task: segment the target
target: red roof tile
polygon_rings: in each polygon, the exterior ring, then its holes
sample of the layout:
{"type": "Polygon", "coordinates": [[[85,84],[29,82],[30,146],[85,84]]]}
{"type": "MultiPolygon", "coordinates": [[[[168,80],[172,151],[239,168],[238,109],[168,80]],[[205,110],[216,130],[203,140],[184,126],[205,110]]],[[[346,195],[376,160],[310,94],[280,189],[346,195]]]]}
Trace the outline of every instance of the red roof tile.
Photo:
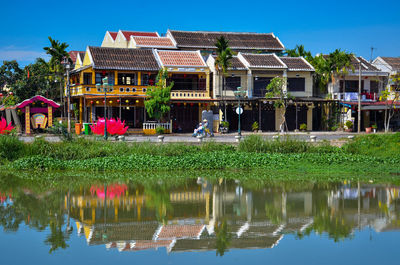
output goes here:
{"type": "Polygon", "coordinates": [[[116,38],[118,33],[116,32],[109,32],[109,33],[113,39],[114,41],[116,38]]]}
{"type": "Polygon", "coordinates": [[[174,48],[175,46],[170,38],[166,37],[140,37],[134,36],[136,37],[133,37],[135,41],[137,46],[148,47],[169,47],[174,48]]]}
{"type": "Polygon", "coordinates": [[[80,54],[82,61],[85,53],[84,51],[71,51],[69,52],[68,53],[73,63],[75,64],[77,57],[78,54],[80,54]]]}
{"type": "Polygon", "coordinates": [[[158,37],[158,34],[155,32],[143,32],[127,31],[121,31],[127,40],[131,39],[130,38],[130,36],[143,36],[154,37],[158,37]]]}
{"type": "Polygon", "coordinates": [[[160,232],[158,235],[158,239],[187,238],[194,238],[199,237],[204,228],[204,225],[166,225],[162,227],[160,232]]]}
{"type": "Polygon", "coordinates": [[[157,51],[161,61],[164,66],[206,66],[202,58],[198,52],[186,51],[157,51]]]}

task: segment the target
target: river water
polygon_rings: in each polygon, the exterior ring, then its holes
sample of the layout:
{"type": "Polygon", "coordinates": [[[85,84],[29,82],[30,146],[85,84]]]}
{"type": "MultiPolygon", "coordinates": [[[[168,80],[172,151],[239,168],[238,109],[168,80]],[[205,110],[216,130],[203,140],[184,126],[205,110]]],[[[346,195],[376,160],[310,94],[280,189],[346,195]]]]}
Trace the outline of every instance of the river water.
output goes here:
{"type": "Polygon", "coordinates": [[[0,265],[20,264],[130,264],[364,264],[400,264],[398,253],[400,238],[400,185],[364,183],[347,181],[328,183],[318,182],[264,182],[198,178],[189,180],[140,182],[126,181],[103,183],[98,181],[82,183],[78,182],[59,184],[39,184],[32,181],[3,181],[0,187],[0,265]]]}

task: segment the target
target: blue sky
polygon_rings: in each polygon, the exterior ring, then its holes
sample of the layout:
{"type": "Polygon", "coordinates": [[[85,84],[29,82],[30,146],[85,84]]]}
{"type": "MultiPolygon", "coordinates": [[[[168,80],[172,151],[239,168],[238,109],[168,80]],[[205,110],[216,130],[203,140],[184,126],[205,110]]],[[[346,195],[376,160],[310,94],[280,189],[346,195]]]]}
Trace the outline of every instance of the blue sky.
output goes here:
{"type": "Polygon", "coordinates": [[[164,34],[168,29],[187,30],[235,31],[258,32],[273,32],[287,48],[292,48],[297,44],[304,44],[306,49],[314,53],[328,53],[338,48],[363,56],[370,59],[371,46],[375,47],[374,56],[400,56],[400,1],[308,1],[206,1],[118,1],[74,1],[20,1],[3,1],[0,33],[0,61],[16,59],[23,65],[33,61],[36,57],[45,56],[42,47],[49,45],[48,36],[70,44],[69,50],[84,50],[87,45],[100,46],[106,30],[118,31],[118,29],[144,31],[157,31],[164,34]]]}

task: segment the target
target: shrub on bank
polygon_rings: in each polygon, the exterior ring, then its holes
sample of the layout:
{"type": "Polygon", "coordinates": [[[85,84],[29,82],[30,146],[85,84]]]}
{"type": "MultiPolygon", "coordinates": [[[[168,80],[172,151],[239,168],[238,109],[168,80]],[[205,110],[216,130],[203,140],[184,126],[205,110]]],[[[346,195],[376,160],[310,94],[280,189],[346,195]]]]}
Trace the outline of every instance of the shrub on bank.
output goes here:
{"type": "Polygon", "coordinates": [[[15,136],[5,135],[0,135],[0,164],[4,163],[7,160],[13,160],[23,156],[26,150],[26,145],[15,136]]]}

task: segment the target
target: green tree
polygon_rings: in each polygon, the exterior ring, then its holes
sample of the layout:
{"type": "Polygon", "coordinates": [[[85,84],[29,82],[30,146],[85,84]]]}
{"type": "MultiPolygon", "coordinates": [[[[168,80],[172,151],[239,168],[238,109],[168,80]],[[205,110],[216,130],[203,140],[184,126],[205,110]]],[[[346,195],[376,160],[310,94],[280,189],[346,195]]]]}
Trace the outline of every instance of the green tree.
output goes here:
{"type": "Polygon", "coordinates": [[[281,122],[279,127],[281,132],[282,132],[286,129],[288,131],[285,114],[286,116],[286,111],[289,101],[292,97],[287,91],[287,84],[286,86],[287,81],[286,78],[280,77],[274,77],[268,85],[266,89],[267,89],[267,91],[265,95],[266,99],[273,99],[274,101],[274,105],[275,109],[281,109],[281,122]]]}
{"type": "MultiPolygon", "coordinates": [[[[217,38],[217,42],[215,43],[217,56],[215,60],[215,67],[217,72],[219,76],[222,76],[222,88],[221,93],[223,94],[225,91],[225,79],[227,72],[228,67],[229,69],[231,58],[232,60],[233,55],[232,51],[229,46],[229,41],[223,36],[219,37],[221,38],[217,38]]],[[[226,122],[226,102],[224,102],[224,118],[226,122]]]]}
{"type": "Polygon", "coordinates": [[[311,62],[313,58],[311,52],[305,50],[304,45],[295,45],[297,46],[293,49],[287,49],[286,52],[287,56],[294,57],[304,57],[307,61],[311,62]]]}
{"type": "Polygon", "coordinates": [[[3,87],[7,86],[10,88],[12,88],[18,80],[22,77],[23,73],[23,69],[20,68],[18,62],[14,60],[12,61],[4,61],[2,66],[0,66],[0,92],[5,88],[3,87]]]}
{"type": "Polygon", "coordinates": [[[52,39],[50,36],[48,38],[50,42],[50,46],[43,48],[47,54],[51,56],[50,60],[48,64],[49,67],[54,76],[55,81],[59,82],[60,96],[60,100],[62,103],[63,95],[64,74],[65,72],[65,62],[68,61],[69,63],[73,63],[66,50],[69,46],[67,43],[52,39]]]}
{"type": "Polygon", "coordinates": [[[166,69],[160,69],[160,70],[157,76],[157,80],[156,85],[148,88],[146,93],[147,97],[144,103],[148,114],[150,118],[155,118],[159,123],[163,116],[170,111],[170,93],[174,83],[172,82],[168,84],[167,81],[168,73],[166,69]]]}

